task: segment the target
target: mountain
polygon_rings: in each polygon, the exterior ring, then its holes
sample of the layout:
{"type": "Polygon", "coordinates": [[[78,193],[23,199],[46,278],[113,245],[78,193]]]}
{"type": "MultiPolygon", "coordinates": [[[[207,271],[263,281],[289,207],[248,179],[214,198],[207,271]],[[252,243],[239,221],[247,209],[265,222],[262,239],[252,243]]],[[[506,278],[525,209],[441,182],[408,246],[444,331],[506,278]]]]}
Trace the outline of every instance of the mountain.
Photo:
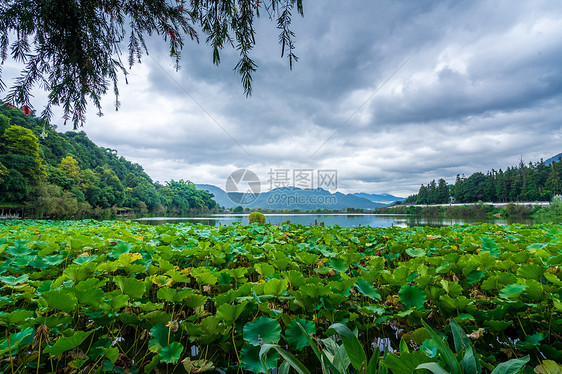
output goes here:
{"type": "Polygon", "coordinates": [[[562,153],[560,153],[544,161],[545,166],[546,165],[550,165],[552,162],[556,161],[557,163],[561,157],[562,159],[562,153]]]}
{"type": "Polygon", "coordinates": [[[54,127],[19,109],[0,104],[0,204],[25,208],[27,217],[40,218],[91,217],[106,218],[121,212],[132,212],[162,214],[189,214],[213,211],[217,207],[209,192],[197,190],[191,182],[171,180],[164,185],[153,182],[140,165],[133,163],[118,155],[116,150],[100,147],[90,140],[84,132],[57,132],[54,127]]]}
{"type": "Polygon", "coordinates": [[[378,194],[358,193],[354,193],[353,195],[366,199],[370,201],[378,203],[387,204],[392,203],[396,201],[402,201],[406,199],[402,197],[398,197],[390,194],[378,194]]]}
{"type": "Polygon", "coordinates": [[[387,203],[376,202],[354,194],[332,193],[323,189],[302,189],[293,187],[285,188],[279,188],[269,191],[260,193],[256,199],[246,204],[231,201],[243,199],[241,193],[230,194],[233,198],[232,200],[224,190],[216,186],[205,184],[195,184],[196,188],[210,192],[214,195],[214,200],[220,205],[226,208],[233,208],[240,205],[250,208],[257,209],[266,209],[289,210],[293,209],[308,210],[327,209],[342,210],[348,208],[364,209],[369,210],[384,206],[393,201],[400,199],[390,195],[379,195],[387,198],[387,203]]]}
{"type": "Polygon", "coordinates": [[[207,184],[194,184],[197,189],[206,191],[211,193],[214,195],[213,200],[215,200],[219,206],[227,208],[231,208],[236,206],[240,204],[235,204],[224,190],[216,186],[207,184]]]}

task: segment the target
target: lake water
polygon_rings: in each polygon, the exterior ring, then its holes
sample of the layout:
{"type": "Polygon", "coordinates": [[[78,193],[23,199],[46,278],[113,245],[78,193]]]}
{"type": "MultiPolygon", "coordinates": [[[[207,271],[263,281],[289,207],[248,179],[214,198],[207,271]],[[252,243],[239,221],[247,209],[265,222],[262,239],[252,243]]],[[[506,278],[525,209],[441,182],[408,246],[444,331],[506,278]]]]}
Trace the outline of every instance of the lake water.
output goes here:
{"type": "MultiPolygon", "coordinates": [[[[353,214],[265,214],[266,222],[270,224],[279,225],[287,221],[294,223],[305,225],[311,225],[324,223],[326,225],[338,225],[344,227],[368,226],[377,227],[383,227],[398,226],[402,227],[423,226],[441,226],[476,222],[480,222],[483,220],[476,220],[452,218],[429,218],[406,215],[353,214]]],[[[155,225],[169,223],[192,222],[215,226],[231,225],[237,222],[244,224],[248,224],[248,214],[217,214],[215,215],[193,217],[160,217],[140,218],[135,220],[141,223],[155,225]]],[[[486,222],[501,224],[503,225],[516,222],[528,224],[533,222],[526,220],[487,219],[486,222]]]]}

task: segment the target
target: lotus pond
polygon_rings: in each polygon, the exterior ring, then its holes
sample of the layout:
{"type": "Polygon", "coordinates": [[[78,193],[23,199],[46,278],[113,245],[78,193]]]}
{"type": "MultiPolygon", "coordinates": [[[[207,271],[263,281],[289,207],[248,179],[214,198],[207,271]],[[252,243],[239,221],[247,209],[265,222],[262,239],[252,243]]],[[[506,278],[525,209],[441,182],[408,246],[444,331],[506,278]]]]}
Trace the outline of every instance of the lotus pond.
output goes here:
{"type": "Polygon", "coordinates": [[[5,373],[198,372],[208,371],[233,372],[299,371],[288,363],[299,361],[312,372],[350,373],[354,372],[379,373],[438,372],[431,369],[415,369],[419,364],[433,363],[448,368],[440,346],[444,343],[421,324],[425,323],[452,344],[453,321],[469,335],[481,372],[491,372],[498,363],[528,356],[527,366],[497,373],[533,372],[562,361],[562,225],[501,225],[485,224],[400,228],[281,225],[261,225],[213,227],[188,223],[153,226],[117,221],[22,221],[0,221],[0,371],[5,373]],[[353,330],[366,358],[357,356],[340,326],[353,330]],[[360,365],[361,359],[377,356],[374,365],[360,365]],[[326,354],[318,356],[319,346],[326,354]]]}

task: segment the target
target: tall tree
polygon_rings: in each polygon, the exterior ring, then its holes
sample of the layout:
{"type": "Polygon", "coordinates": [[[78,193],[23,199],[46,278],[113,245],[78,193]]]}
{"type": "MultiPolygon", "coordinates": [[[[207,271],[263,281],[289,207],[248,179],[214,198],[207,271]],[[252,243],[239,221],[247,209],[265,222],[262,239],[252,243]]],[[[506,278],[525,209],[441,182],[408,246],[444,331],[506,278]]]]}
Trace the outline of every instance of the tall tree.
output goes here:
{"type": "Polygon", "coordinates": [[[444,204],[449,202],[449,188],[445,180],[443,179],[439,179],[437,189],[437,203],[439,203],[444,204]]]}
{"type": "Polygon", "coordinates": [[[550,169],[551,169],[546,182],[546,188],[551,191],[551,194],[554,195],[562,193],[562,185],[560,175],[560,162],[552,162],[550,169]]]}
{"type": "MultiPolygon", "coordinates": [[[[302,16],[303,12],[302,0],[175,0],[3,0],[0,4],[0,47],[2,64],[7,60],[8,55],[25,66],[5,99],[13,104],[31,106],[30,93],[34,85],[43,86],[49,93],[48,102],[41,115],[46,119],[51,119],[53,105],[61,105],[66,119],[71,119],[75,127],[84,122],[87,104],[89,99],[101,113],[101,98],[112,84],[116,97],[115,108],[119,107],[118,72],[127,75],[126,66],[121,59],[121,50],[127,42],[129,67],[140,61],[143,54],[148,52],[145,40],[146,35],[156,34],[167,42],[170,53],[179,67],[181,48],[188,39],[199,41],[201,32],[212,49],[213,63],[220,64],[220,52],[227,45],[238,51],[240,58],[234,69],[240,74],[245,94],[251,94],[252,74],[258,67],[249,55],[255,43],[255,20],[264,10],[269,17],[277,20],[282,55],[288,55],[290,68],[297,59],[294,53],[294,34],[291,30],[291,20],[294,7],[302,16]]],[[[3,89],[2,72],[0,68],[0,89],[3,89]]]]}
{"type": "Polygon", "coordinates": [[[33,184],[46,176],[45,169],[39,148],[38,140],[31,130],[20,126],[13,125],[6,129],[2,136],[3,140],[0,144],[1,148],[5,151],[4,160],[16,158],[20,161],[12,161],[7,163],[19,168],[21,173],[27,177],[33,184]]]}

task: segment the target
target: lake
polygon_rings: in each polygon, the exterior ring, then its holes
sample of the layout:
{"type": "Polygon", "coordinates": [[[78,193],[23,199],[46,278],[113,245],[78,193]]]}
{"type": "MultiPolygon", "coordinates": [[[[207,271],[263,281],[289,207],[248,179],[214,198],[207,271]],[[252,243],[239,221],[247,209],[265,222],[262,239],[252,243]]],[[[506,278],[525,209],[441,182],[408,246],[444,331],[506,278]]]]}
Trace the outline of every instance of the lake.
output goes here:
{"type": "MultiPolygon", "coordinates": [[[[338,225],[344,227],[368,226],[377,227],[383,227],[398,226],[402,227],[423,226],[441,226],[477,222],[482,222],[482,220],[474,220],[458,218],[430,218],[407,215],[354,214],[312,214],[265,214],[266,222],[270,224],[279,225],[287,221],[294,223],[305,225],[311,225],[323,223],[326,225],[338,225]]],[[[243,224],[248,224],[248,214],[218,214],[214,215],[191,217],[149,217],[136,219],[139,223],[154,225],[169,223],[191,222],[204,224],[212,226],[219,226],[230,225],[240,221],[243,224]]],[[[526,224],[533,223],[529,220],[510,220],[498,218],[499,219],[488,219],[484,222],[494,223],[502,225],[513,223],[524,223],[526,224]]]]}

